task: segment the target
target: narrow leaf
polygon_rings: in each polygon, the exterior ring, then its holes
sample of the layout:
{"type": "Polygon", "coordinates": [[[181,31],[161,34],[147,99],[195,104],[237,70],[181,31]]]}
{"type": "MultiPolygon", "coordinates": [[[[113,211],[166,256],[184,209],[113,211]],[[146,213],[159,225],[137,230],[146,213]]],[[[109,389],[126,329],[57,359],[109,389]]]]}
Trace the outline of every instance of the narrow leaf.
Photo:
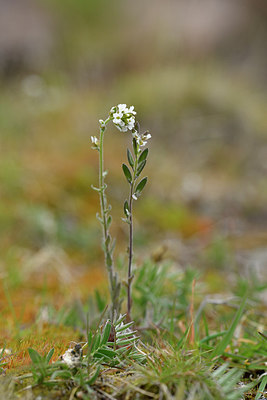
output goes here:
{"type": "Polygon", "coordinates": [[[88,349],[91,350],[93,337],[92,331],[89,331],[87,340],[88,344],[88,349]]]}
{"type": "Polygon", "coordinates": [[[115,357],[116,356],[116,352],[110,349],[108,349],[100,348],[99,350],[98,348],[97,354],[103,356],[107,357],[111,359],[115,357]]]}
{"type": "MultiPolygon", "coordinates": [[[[102,296],[98,290],[96,289],[94,293],[95,297],[95,299],[97,306],[99,312],[102,312],[104,310],[106,303],[104,296],[103,298],[102,296]]],[[[89,342],[88,345],[89,347],[89,342]]]]}
{"type": "Polygon", "coordinates": [[[127,156],[129,164],[133,169],[134,166],[134,161],[130,150],[127,148],[127,156]]]}
{"type": "Polygon", "coordinates": [[[148,153],[148,148],[146,148],[140,155],[138,159],[138,160],[139,165],[142,161],[146,160],[148,153]]]}
{"type": "Polygon", "coordinates": [[[122,168],[125,176],[128,182],[131,184],[132,180],[132,176],[130,171],[126,164],[122,164],[122,168]]]}
{"type": "Polygon", "coordinates": [[[71,378],[72,375],[70,371],[66,370],[58,370],[54,372],[51,376],[51,380],[55,380],[53,379],[60,377],[58,378],[66,379],[66,380],[71,378]]]}
{"type": "Polygon", "coordinates": [[[260,384],[256,395],[255,400],[259,400],[263,394],[267,385],[267,376],[265,375],[262,380],[260,384]]]}
{"type": "Polygon", "coordinates": [[[42,356],[35,350],[31,348],[28,348],[28,352],[31,359],[34,364],[40,364],[42,361],[42,356]]]}
{"type": "Polygon", "coordinates": [[[107,219],[107,226],[108,230],[111,224],[112,220],[112,219],[111,215],[109,215],[107,219]]]}
{"type": "Polygon", "coordinates": [[[92,349],[92,353],[98,349],[100,344],[101,338],[100,334],[98,333],[96,333],[94,338],[93,339],[92,349]]]}
{"type": "Polygon", "coordinates": [[[133,321],[126,324],[123,324],[123,326],[118,328],[116,327],[115,326],[116,333],[121,332],[132,326],[134,323],[133,321]]]}
{"type": "Polygon", "coordinates": [[[135,138],[133,138],[132,143],[134,152],[136,157],[137,157],[138,151],[137,142],[135,138]]]}
{"type": "Polygon", "coordinates": [[[109,338],[110,333],[111,329],[111,324],[108,320],[106,324],[103,332],[101,341],[101,345],[106,344],[109,338]]]}
{"type": "Polygon", "coordinates": [[[112,260],[111,255],[112,254],[108,253],[106,255],[106,262],[108,267],[111,267],[112,265],[112,260]]]}
{"type": "Polygon", "coordinates": [[[129,338],[124,340],[122,339],[123,340],[118,339],[117,342],[118,345],[121,346],[127,346],[136,341],[137,341],[137,338],[135,337],[131,338],[129,338]]]}
{"type": "Polygon", "coordinates": [[[54,353],[54,348],[52,348],[48,353],[46,357],[46,362],[49,363],[54,353]]]}
{"type": "Polygon", "coordinates": [[[129,205],[127,199],[124,203],[124,213],[127,218],[128,218],[130,213],[129,210],[129,205]]]}
{"type": "Polygon", "coordinates": [[[106,246],[108,247],[110,243],[111,239],[110,235],[108,235],[105,242],[106,246]]]}
{"type": "Polygon", "coordinates": [[[100,372],[100,365],[99,365],[96,370],[92,377],[87,381],[85,382],[89,385],[93,385],[98,377],[100,372]]]}
{"type": "Polygon", "coordinates": [[[147,182],[147,177],[146,177],[142,179],[138,184],[135,190],[136,193],[139,194],[141,193],[145,186],[147,182]]]}
{"type": "Polygon", "coordinates": [[[146,164],[146,160],[145,160],[141,162],[138,167],[137,172],[137,176],[139,176],[144,168],[146,164]]]}
{"type": "Polygon", "coordinates": [[[239,309],[238,310],[234,318],[230,327],[226,333],[223,337],[223,338],[218,344],[215,348],[212,354],[212,358],[218,356],[222,355],[225,349],[231,341],[232,338],[234,334],[236,328],[243,314],[243,313],[245,306],[246,300],[246,296],[244,296],[239,309]]]}

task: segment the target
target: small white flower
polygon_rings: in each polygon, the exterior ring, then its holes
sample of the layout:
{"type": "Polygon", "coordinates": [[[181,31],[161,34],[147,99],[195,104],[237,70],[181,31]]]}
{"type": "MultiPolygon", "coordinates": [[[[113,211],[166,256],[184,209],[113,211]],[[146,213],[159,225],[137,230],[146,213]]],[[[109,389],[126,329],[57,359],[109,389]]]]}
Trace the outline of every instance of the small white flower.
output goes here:
{"type": "Polygon", "coordinates": [[[120,104],[116,107],[118,107],[120,113],[127,113],[128,112],[128,108],[127,108],[126,104],[120,104]]]}
{"type": "Polygon", "coordinates": [[[105,124],[104,120],[100,119],[99,122],[101,128],[105,128],[105,124]]]}
{"type": "Polygon", "coordinates": [[[139,146],[142,147],[146,145],[147,144],[147,140],[151,138],[151,134],[150,134],[147,132],[144,133],[140,135],[137,131],[134,131],[133,134],[133,136],[136,140],[139,146]]]}
{"type": "Polygon", "coordinates": [[[134,194],[133,193],[132,198],[135,200],[137,200],[137,196],[134,194]]]}
{"type": "Polygon", "coordinates": [[[121,112],[117,112],[113,114],[113,123],[116,124],[121,124],[122,122],[123,113],[121,112]]]}
{"type": "Polygon", "coordinates": [[[116,108],[114,105],[110,110],[110,114],[112,114],[116,112],[116,108]]]}
{"type": "Polygon", "coordinates": [[[98,138],[95,136],[91,136],[91,141],[93,145],[98,146],[99,144],[98,138]]]}
{"type": "Polygon", "coordinates": [[[133,116],[129,118],[128,121],[128,128],[129,130],[133,130],[133,129],[135,125],[135,119],[133,116]]]}
{"type": "Polygon", "coordinates": [[[130,106],[128,110],[128,112],[134,114],[132,115],[136,115],[136,111],[134,111],[134,106],[130,106]]]}
{"type": "Polygon", "coordinates": [[[151,134],[149,134],[148,132],[143,134],[143,138],[146,140],[150,139],[152,137],[151,134]]]}

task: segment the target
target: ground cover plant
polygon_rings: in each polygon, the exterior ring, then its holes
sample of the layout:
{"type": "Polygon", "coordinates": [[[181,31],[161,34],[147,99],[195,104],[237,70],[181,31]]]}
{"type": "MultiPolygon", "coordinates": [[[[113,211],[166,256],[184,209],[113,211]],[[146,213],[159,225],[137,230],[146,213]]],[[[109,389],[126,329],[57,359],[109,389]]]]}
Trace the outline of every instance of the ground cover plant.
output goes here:
{"type": "MultiPolygon", "coordinates": [[[[103,288],[92,293],[87,301],[74,302],[55,309],[48,303],[40,308],[39,321],[36,325],[38,336],[45,339],[36,344],[32,337],[36,335],[32,328],[21,330],[22,323],[13,305],[14,299],[6,287],[5,294],[16,328],[16,337],[12,343],[6,339],[0,354],[0,367],[6,375],[1,378],[0,394],[2,398],[87,399],[143,399],[147,398],[164,399],[237,399],[264,398],[266,382],[267,343],[264,328],[264,310],[259,296],[266,287],[252,275],[250,281],[238,279],[227,295],[207,295],[205,281],[197,269],[189,268],[182,270],[172,263],[162,260],[160,254],[141,260],[137,266],[133,253],[133,206],[147,183],[147,177],[141,178],[148,155],[148,149],[144,148],[150,136],[148,132],[142,133],[133,107],[120,104],[111,109],[107,119],[99,121],[100,129],[99,137],[91,136],[92,146],[99,154],[99,186],[94,188],[100,199],[100,212],[97,216],[102,226],[103,236],[102,244],[104,252],[109,291],[103,288]],[[107,125],[113,123],[123,139],[131,138],[132,149],[126,149],[127,163],[122,163],[122,172],[129,185],[129,195],[122,205],[129,240],[127,254],[114,261],[114,242],[111,237],[111,210],[107,198],[106,172],[104,168],[103,148],[107,125]],[[19,370],[26,362],[18,363],[18,356],[25,361],[27,351],[31,364],[19,370]],[[23,343],[24,349],[13,347],[17,341],[23,343]]],[[[207,255],[209,261],[213,254],[221,254],[220,260],[225,260],[227,249],[218,250],[217,242],[207,255]]],[[[45,296],[49,291],[49,283],[42,288],[45,296]]],[[[16,278],[11,279],[16,288],[16,278]]]]}

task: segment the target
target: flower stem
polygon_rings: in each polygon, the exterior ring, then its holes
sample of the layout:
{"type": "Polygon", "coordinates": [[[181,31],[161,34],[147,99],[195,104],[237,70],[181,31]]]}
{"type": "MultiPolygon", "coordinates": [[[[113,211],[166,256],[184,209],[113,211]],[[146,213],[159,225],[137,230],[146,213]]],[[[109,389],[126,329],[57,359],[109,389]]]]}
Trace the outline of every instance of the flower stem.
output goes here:
{"type": "MultiPolygon", "coordinates": [[[[106,186],[105,182],[104,163],[104,134],[106,126],[100,128],[99,155],[99,193],[100,199],[101,217],[101,221],[103,229],[103,246],[105,257],[105,262],[108,274],[109,280],[109,284],[111,299],[111,321],[113,322],[115,314],[119,312],[120,301],[119,300],[120,289],[120,285],[117,274],[114,270],[112,242],[109,232],[108,216],[110,208],[108,205],[107,200],[105,193],[106,186]]],[[[105,122],[105,125],[109,120],[108,118],[105,122]]]]}
{"type": "Polygon", "coordinates": [[[129,245],[128,252],[129,250],[128,259],[128,268],[127,291],[127,311],[128,319],[131,320],[131,311],[132,303],[131,290],[131,286],[133,278],[132,271],[133,249],[133,199],[134,189],[137,178],[138,156],[139,151],[139,147],[137,144],[137,154],[134,161],[133,175],[133,179],[130,186],[129,201],[129,245]]]}

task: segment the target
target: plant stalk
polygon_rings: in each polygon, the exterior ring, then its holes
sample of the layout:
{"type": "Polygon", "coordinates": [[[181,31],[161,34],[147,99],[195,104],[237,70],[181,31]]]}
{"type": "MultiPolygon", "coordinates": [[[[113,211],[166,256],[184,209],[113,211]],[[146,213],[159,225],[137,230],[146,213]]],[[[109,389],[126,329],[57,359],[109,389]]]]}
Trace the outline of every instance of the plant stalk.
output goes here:
{"type": "MultiPolygon", "coordinates": [[[[109,232],[107,219],[109,210],[107,201],[105,193],[105,187],[104,164],[104,134],[106,127],[100,127],[99,157],[99,188],[101,215],[102,224],[103,228],[103,245],[105,257],[105,264],[108,272],[110,292],[111,296],[111,321],[113,322],[115,316],[115,312],[119,312],[119,299],[120,285],[118,281],[117,275],[114,270],[114,266],[111,245],[112,240],[109,232]]],[[[105,122],[105,126],[109,120],[108,118],[105,122]]]]}
{"type": "Polygon", "coordinates": [[[128,261],[128,268],[127,291],[127,311],[128,319],[131,320],[131,311],[132,303],[131,288],[133,277],[132,272],[133,250],[133,200],[134,188],[136,181],[137,177],[136,177],[138,162],[139,147],[137,144],[137,156],[136,156],[134,164],[133,179],[131,183],[130,189],[129,200],[129,245],[128,252],[129,250],[128,261]]]}

